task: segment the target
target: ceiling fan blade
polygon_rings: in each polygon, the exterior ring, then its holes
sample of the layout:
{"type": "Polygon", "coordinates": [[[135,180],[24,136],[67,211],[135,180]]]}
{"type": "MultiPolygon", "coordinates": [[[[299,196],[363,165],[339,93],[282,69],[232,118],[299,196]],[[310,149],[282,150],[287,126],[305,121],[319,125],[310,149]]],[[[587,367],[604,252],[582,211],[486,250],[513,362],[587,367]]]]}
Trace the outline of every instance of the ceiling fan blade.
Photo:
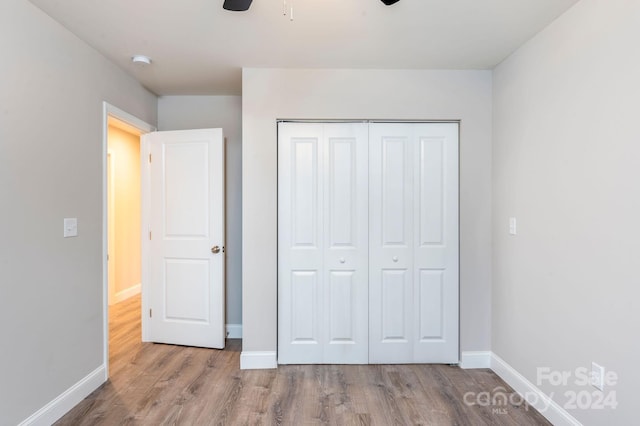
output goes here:
{"type": "Polygon", "coordinates": [[[400,0],[382,0],[382,2],[386,5],[391,5],[398,2],[400,0]]]}
{"type": "Polygon", "coordinates": [[[237,11],[244,11],[248,10],[252,2],[252,0],[225,0],[223,6],[224,10],[237,11]]]}

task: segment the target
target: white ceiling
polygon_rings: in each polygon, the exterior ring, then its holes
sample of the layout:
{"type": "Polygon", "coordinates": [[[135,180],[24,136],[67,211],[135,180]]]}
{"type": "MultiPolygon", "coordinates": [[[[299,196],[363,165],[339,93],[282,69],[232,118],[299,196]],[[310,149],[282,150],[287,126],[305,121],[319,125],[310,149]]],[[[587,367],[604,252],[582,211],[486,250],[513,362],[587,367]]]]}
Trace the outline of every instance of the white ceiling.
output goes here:
{"type": "Polygon", "coordinates": [[[283,0],[255,0],[248,12],[230,12],[222,9],[222,0],[29,0],[120,66],[158,95],[197,94],[236,95],[241,93],[241,67],[330,68],[469,69],[491,69],[527,40],[574,4],[578,0],[405,0],[388,7],[379,0],[285,0],[294,6],[294,21],[283,15],[283,0]],[[133,65],[130,58],[135,54],[148,55],[154,60],[152,66],[142,67],[133,65]]]}

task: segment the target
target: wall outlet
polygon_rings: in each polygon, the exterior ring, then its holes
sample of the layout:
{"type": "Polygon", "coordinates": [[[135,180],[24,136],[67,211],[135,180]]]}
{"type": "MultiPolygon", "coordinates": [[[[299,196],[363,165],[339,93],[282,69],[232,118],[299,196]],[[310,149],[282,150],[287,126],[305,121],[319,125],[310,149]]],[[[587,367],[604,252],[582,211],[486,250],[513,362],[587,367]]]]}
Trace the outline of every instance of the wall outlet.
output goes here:
{"type": "Polygon", "coordinates": [[[591,385],[598,389],[602,391],[604,387],[604,383],[605,371],[604,367],[601,366],[594,362],[592,362],[591,385]]]}
{"type": "Polygon", "coordinates": [[[509,234],[512,235],[516,235],[517,233],[517,222],[515,217],[510,217],[509,220],[509,234]]]}

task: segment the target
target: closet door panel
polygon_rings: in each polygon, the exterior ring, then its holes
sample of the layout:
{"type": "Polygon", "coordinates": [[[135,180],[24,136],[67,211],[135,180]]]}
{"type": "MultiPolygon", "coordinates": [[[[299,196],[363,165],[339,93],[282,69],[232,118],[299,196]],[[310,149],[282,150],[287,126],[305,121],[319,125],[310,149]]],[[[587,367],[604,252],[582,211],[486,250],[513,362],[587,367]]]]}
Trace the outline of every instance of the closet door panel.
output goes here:
{"type": "Polygon", "coordinates": [[[458,202],[458,123],[420,123],[413,126],[413,136],[418,153],[415,158],[415,169],[416,184],[414,189],[416,232],[417,237],[414,249],[414,304],[415,308],[414,323],[414,341],[413,362],[446,363],[455,363],[459,361],[458,344],[458,266],[459,251],[458,225],[459,221],[458,202]]]}
{"type": "Polygon", "coordinates": [[[377,363],[454,363],[458,360],[458,125],[454,123],[373,123],[370,128],[370,361],[377,363]]]}
{"type": "Polygon", "coordinates": [[[278,209],[278,293],[279,307],[278,362],[283,363],[321,363],[323,358],[323,324],[321,319],[323,314],[323,231],[322,182],[321,171],[323,167],[322,125],[309,125],[303,126],[293,124],[279,127],[278,166],[279,170],[278,209]]]}
{"type": "Polygon", "coordinates": [[[326,338],[324,342],[324,363],[364,364],[368,362],[368,159],[368,129],[365,123],[334,123],[324,125],[325,167],[324,171],[325,247],[324,257],[325,279],[325,322],[326,338]]]}
{"type": "Polygon", "coordinates": [[[413,163],[414,149],[410,136],[411,125],[376,123],[370,125],[370,150],[369,173],[370,196],[369,213],[370,222],[369,233],[370,242],[369,251],[369,304],[369,358],[371,363],[395,363],[404,362],[412,356],[413,316],[413,276],[412,249],[414,237],[413,232],[413,163]]]}
{"type": "Polygon", "coordinates": [[[279,316],[278,363],[368,363],[368,222],[367,218],[368,202],[368,134],[367,125],[360,123],[339,124],[279,123],[278,170],[279,175],[278,214],[279,231],[278,262],[279,316]]]}

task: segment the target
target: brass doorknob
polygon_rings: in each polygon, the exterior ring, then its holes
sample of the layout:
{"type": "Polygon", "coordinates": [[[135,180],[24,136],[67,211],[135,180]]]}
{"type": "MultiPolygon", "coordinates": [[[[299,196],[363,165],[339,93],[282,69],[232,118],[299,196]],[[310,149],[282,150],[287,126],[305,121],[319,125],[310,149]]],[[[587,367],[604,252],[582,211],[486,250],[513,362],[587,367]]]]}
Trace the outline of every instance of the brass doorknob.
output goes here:
{"type": "Polygon", "coordinates": [[[211,248],[211,252],[214,254],[218,254],[220,251],[221,250],[219,246],[214,246],[211,248]]]}

